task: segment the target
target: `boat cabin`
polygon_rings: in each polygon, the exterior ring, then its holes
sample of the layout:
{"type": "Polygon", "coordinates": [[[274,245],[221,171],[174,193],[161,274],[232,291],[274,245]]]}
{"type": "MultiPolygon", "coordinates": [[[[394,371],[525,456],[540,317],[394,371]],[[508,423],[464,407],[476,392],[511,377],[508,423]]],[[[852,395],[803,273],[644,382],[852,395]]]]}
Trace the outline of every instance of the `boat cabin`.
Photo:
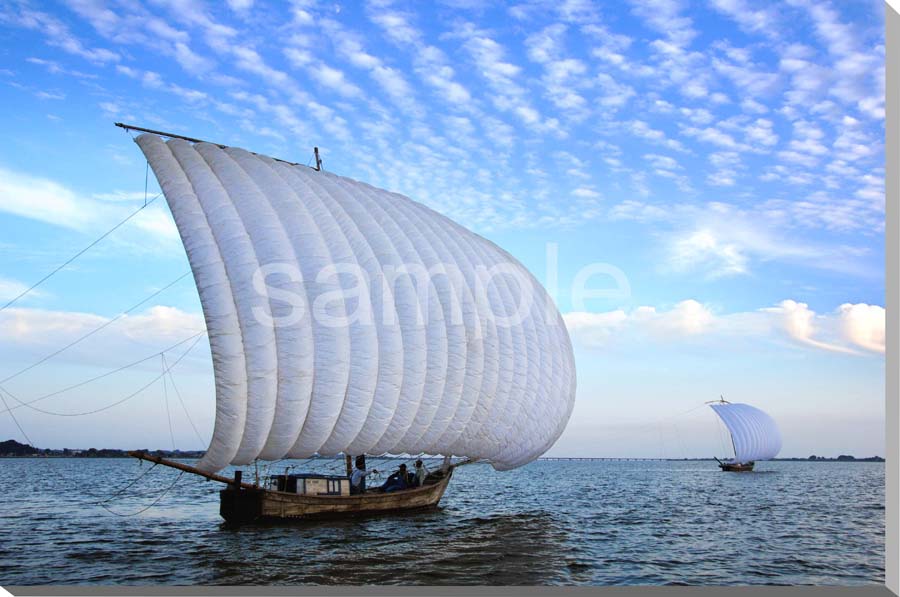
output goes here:
{"type": "Polygon", "coordinates": [[[350,483],[347,477],[327,475],[309,474],[281,474],[268,477],[268,487],[272,490],[302,495],[315,496],[348,496],[350,492],[350,483]]]}

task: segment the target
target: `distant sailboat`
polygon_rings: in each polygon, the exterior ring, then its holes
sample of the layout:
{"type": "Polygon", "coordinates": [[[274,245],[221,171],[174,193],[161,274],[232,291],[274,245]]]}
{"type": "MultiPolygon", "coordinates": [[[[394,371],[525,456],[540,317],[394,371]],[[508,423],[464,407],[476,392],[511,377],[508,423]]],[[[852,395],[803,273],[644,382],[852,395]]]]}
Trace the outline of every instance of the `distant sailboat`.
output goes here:
{"type": "Polygon", "coordinates": [[[749,472],[753,470],[755,462],[774,458],[780,451],[782,444],[780,432],[774,420],[768,414],[757,408],[747,404],[727,402],[722,398],[718,401],[709,404],[728,429],[734,450],[734,459],[721,461],[716,458],[721,470],[732,472],[749,472]]]}
{"type": "Polygon", "coordinates": [[[131,455],[228,484],[221,493],[220,514],[233,521],[355,514],[432,507],[440,500],[454,471],[449,456],[489,462],[498,471],[526,465],[550,448],[563,431],[572,412],[576,380],[572,347],[563,319],[540,283],[509,253],[436,212],[401,195],[321,170],[317,149],[315,169],[183,136],[118,124],[143,133],[135,139],[158,180],[185,247],[204,312],[215,375],[216,413],[213,437],[204,457],[193,466],[137,451],[131,455]],[[445,455],[445,465],[416,488],[390,493],[373,491],[350,495],[348,477],[286,474],[249,485],[237,470],[233,479],[216,474],[227,465],[341,454],[346,457],[349,476],[351,455],[428,454],[445,455]],[[294,306],[307,315],[279,326],[294,306]],[[346,273],[361,272],[369,285],[352,284],[346,273]],[[395,272],[386,289],[379,283],[386,272],[395,272]],[[351,317],[362,312],[373,320],[351,317]]]}

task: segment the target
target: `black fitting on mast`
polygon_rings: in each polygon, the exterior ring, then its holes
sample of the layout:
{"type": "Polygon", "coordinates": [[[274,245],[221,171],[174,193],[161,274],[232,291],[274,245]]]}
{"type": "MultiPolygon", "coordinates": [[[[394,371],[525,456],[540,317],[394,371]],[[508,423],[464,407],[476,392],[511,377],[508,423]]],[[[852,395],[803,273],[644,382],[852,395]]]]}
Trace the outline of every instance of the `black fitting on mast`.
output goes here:
{"type": "Polygon", "coordinates": [[[314,152],[316,165],[315,168],[318,172],[322,170],[322,161],[319,154],[319,149],[318,147],[314,147],[314,152]]]}

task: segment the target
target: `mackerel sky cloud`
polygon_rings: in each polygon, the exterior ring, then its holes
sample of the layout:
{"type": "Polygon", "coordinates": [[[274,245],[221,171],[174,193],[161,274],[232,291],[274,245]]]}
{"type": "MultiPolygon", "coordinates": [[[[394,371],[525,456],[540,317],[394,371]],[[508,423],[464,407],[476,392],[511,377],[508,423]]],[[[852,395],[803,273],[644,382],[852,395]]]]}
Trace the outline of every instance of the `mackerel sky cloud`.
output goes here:
{"type": "MultiPolygon", "coordinates": [[[[554,449],[558,453],[653,452],[639,436],[626,447],[599,440],[588,424],[653,411],[663,416],[724,394],[762,406],[785,423],[785,454],[880,451],[883,398],[884,254],[884,9],[881,1],[646,0],[610,3],[569,0],[394,2],[118,0],[0,1],[0,100],[5,118],[0,136],[0,300],[12,298],[160,191],[133,143],[113,122],[122,121],[231,145],[305,164],[319,146],[326,169],[416,198],[514,253],[542,282],[556,276],[555,297],[571,328],[580,376],[575,425],[554,449]],[[629,294],[600,296],[575,309],[572,284],[584,266],[606,263],[628,278],[629,294]],[[819,409],[830,428],[801,419],[799,404],[819,409]]],[[[186,259],[164,201],[159,198],[121,230],[5,314],[0,346],[7,375],[41,356],[50,323],[71,331],[115,315],[187,271],[186,259]]],[[[190,279],[164,292],[118,331],[112,326],[73,353],[9,383],[8,390],[24,396],[54,389],[50,380],[88,377],[163,346],[174,323],[203,319],[190,279]]],[[[112,445],[130,440],[114,424],[129,417],[125,406],[84,427],[62,431],[30,412],[21,415],[44,443],[84,445],[99,434],[112,445]]],[[[201,343],[197,358],[184,361],[185,388],[199,420],[212,421],[212,386],[201,343]]],[[[141,383],[137,372],[93,393],[53,399],[60,410],[81,400],[111,403],[141,383]]],[[[155,446],[169,436],[152,391],[132,403],[151,420],[140,443],[155,446]]],[[[587,281],[594,290],[611,284],[602,274],[587,281]]],[[[0,434],[14,435],[12,422],[0,416],[0,434]]]]}

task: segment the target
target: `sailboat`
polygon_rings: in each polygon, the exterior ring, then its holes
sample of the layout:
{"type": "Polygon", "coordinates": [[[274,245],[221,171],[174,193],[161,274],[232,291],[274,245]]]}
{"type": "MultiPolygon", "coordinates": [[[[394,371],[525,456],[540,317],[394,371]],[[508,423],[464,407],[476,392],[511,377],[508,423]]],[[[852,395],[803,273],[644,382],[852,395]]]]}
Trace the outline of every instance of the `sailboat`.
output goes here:
{"type": "Polygon", "coordinates": [[[316,166],[311,167],[189,137],[118,123],[131,132],[159,183],[183,242],[200,298],[213,362],[216,402],[213,436],[204,456],[192,465],[141,452],[130,455],[221,482],[220,515],[231,522],[354,515],[437,507],[457,466],[482,460],[500,472],[528,464],[549,449],[564,430],[574,405],[576,379],[572,346],[561,315],[540,283],[509,253],[444,216],[404,196],[325,171],[316,148],[316,166]],[[218,474],[223,468],[291,458],[335,457],[345,455],[348,475],[355,455],[443,455],[445,463],[416,488],[388,493],[373,490],[351,496],[348,477],[287,473],[248,483],[238,469],[231,478],[218,474]]]}
{"type": "Polygon", "coordinates": [[[738,403],[730,403],[720,396],[720,400],[709,403],[711,407],[728,429],[732,442],[734,458],[724,461],[716,459],[722,471],[733,472],[753,472],[755,462],[775,458],[780,451],[782,444],[780,432],[774,420],[765,412],[748,404],[738,403]]]}

